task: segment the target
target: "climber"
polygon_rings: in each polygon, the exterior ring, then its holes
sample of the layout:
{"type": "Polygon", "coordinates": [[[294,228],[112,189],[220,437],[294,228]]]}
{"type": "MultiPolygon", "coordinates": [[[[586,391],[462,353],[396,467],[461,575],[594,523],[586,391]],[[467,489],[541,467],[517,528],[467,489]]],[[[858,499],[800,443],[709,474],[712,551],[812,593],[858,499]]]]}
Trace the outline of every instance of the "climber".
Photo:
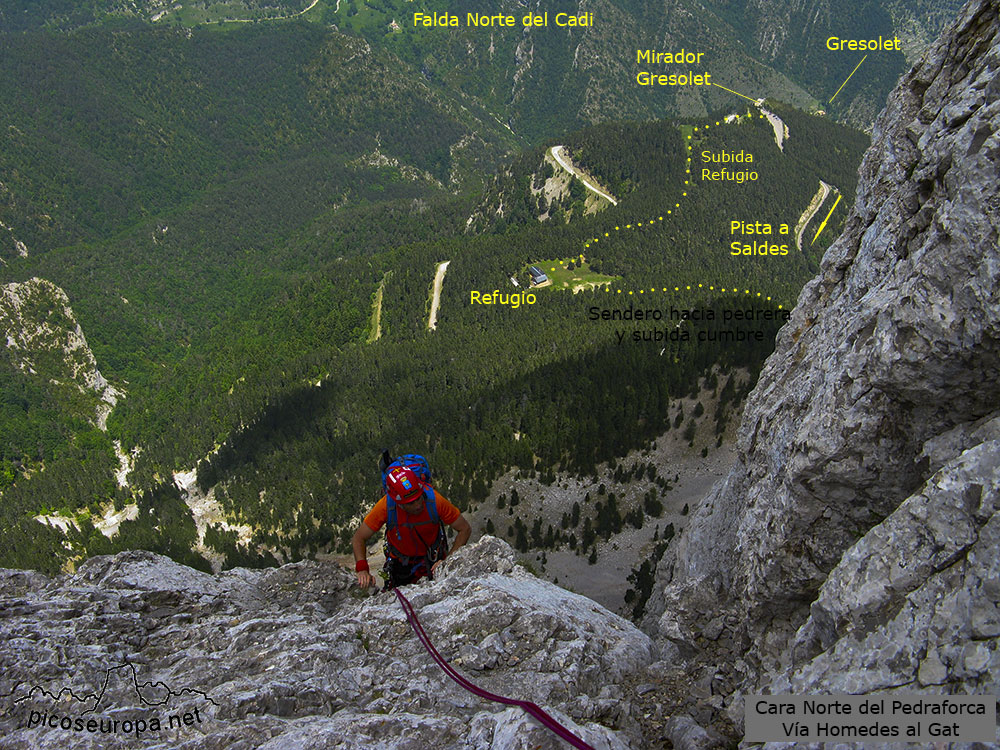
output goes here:
{"type": "Polygon", "coordinates": [[[353,536],[352,543],[356,566],[358,585],[365,589],[374,584],[375,580],[368,570],[366,541],[387,523],[384,547],[386,558],[384,569],[386,577],[386,589],[415,582],[422,577],[433,579],[433,575],[441,566],[445,558],[467,542],[471,534],[471,527],[458,509],[429,485],[422,481],[409,466],[401,465],[390,468],[384,476],[386,493],[366,516],[353,536]],[[451,549],[447,550],[446,524],[456,531],[457,535],[451,549]]]}

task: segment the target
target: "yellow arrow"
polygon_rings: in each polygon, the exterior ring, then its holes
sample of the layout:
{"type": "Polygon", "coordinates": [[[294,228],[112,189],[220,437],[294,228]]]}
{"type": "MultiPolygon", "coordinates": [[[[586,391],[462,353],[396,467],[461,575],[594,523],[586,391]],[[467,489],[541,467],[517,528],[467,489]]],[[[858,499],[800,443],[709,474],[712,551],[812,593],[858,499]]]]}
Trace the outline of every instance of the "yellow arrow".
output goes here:
{"type": "Polygon", "coordinates": [[[814,243],[826,225],[837,205],[841,199],[842,195],[839,195],[825,218],[819,227],[810,245],[814,243]]]}
{"type": "Polygon", "coordinates": [[[829,101],[829,103],[832,103],[833,99],[837,96],[863,62],[864,62],[868,55],[865,55],[848,77],[837,91],[829,101]]]}
{"type": "Polygon", "coordinates": [[[752,99],[751,98],[720,85],[711,81],[712,85],[716,86],[736,95],[746,99],[752,102],[756,103],[756,100],[752,99]]]}

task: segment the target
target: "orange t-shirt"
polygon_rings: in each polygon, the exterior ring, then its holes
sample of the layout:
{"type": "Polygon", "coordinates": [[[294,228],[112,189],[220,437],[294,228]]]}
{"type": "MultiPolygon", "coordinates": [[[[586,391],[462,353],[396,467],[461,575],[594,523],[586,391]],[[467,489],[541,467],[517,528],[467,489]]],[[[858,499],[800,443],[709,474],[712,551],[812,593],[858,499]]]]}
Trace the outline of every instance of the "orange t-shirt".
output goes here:
{"type": "MultiPolygon", "coordinates": [[[[409,516],[398,503],[396,508],[397,520],[397,528],[386,532],[389,541],[402,555],[414,557],[425,555],[437,539],[438,527],[431,519],[427,505],[428,501],[425,496],[424,509],[418,514],[409,516]],[[409,527],[402,526],[403,522],[417,525],[409,527]]],[[[365,524],[374,531],[378,531],[388,520],[387,498],[384,494],[364,519],[365,524]]],[[[460,515],[460,510],[435,490],[435,503],[438,516],[447,525],[452,524],[460,515]]]]}

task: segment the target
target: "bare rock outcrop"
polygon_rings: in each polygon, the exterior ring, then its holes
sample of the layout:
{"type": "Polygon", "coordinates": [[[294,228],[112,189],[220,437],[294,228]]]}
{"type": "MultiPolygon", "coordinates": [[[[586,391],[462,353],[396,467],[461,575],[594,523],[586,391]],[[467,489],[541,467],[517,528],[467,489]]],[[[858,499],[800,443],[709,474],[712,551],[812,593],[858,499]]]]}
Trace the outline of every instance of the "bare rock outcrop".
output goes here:
{"type": "MultiPolygon", "coordinates": [[[[93,421],[101,430],[105,429],[108,416],[124,393],[107,381],[97,368],[97,363],[63,290],[48,280],[36,277],[24,282],[13,282],[0,286],[0,334],[5,338],[8,355],[15,366],[25,374],[47,378],[52,385],[80,393],[95,415],[93,421]]],[[[66,401],[73,402],[73,397],[69,396],[66,401]]]]}

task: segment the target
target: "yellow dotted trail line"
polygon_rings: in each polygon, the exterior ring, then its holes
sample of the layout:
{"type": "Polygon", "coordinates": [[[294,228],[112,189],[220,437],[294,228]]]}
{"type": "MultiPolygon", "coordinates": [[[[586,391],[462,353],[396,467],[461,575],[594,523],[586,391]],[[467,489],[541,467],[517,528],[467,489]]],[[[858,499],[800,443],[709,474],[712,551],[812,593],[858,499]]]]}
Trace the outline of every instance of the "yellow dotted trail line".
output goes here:
{"type": "MultiPolygon", "coordinates": [[[[713,285],[696,284],[696,285],[674,286],[672,291],[676,292],[696,290],[698,289],[712,291],[716,291],[717,287],[713,285]]],[[[615,289],[616,293],[621,294],[627,293],[629,295],[649,293],[666,292],[671,291],[669,287],[663,287],[660,289],[654,288],[634,290],[629,290],[615,289]]],[[[764,295],[762,292],[753,292],[747,288],[742,290],[743,295],[757,299],[772,301],[772,297],[764,295]]],[[[740,288],[734,288],[718,287],[718,292],[725,293],[740,294],[740,288]]],[[[611,284],[609,284],[604,287],[605,292],[612,292],[611,284]]],[[[783,305],[779,304],[777,309],[782,309],[783,305]]]]}
{"type": "MultiPolygon", "coordinates": [[[[613,285],[612,281],[592,282],[595,287],[602,287],[606,293],[614,292],[618,294],[625,294],[629,295],[650,293],[650,294],[671,292],[671,287],[665,286],[660,288],[652,287],[648,289],[644,288],[636,290],[624,290],[613,285]]],[[[675,292],[705,290],[713,292],[717,291],[721,293],[732,294],[740,294],[740,287],[726,287],[714,285],[696,284],[698,285],[681,285],[673,286],[672,291],[675,292]]],[[[772,301],[772,297],[765,295],[761,292],[755,292],[744,288],[742,292],[743,296],[750,297],[755,300],[772,301]]],[[[566,270],[568,262],[576,262],[576,258],[558,262],[561,268],[566,270]]],[[[579,258],[580,263],[584,261],[585,256],[581,254],[579,258]]],[[[777,309],[783,309],[783,305],[779,304],[777,309]]],[[[550,267],[550,271],[555,271],[556,267],[550,267]]]]}
{"type": "MultiPolygon", "coordinates": [[[[687,136],[685,143],[686,151],[685,176],[684,185],[690,189],[691,181],[691,159],[692,146],[688,141],[693,140],[693,134],[699,132],[699,127],[694,125],[692,134],[687,136]]],[[[655,226],[664,221],[664,216],[660,215],[645,221],[641,221],[624,225],[625,230],[648,228],[655,226]]],[[[622,231],[622,226],[618,225],[603,234],[604,239],[612,237],[614,232],[622,231]]],[[[584,247],[589,249],[591,245],[600,243],[600,237],[595,237],[585,242],[584,247]]],[[[674,206],[666,210],[667,216],[671,215],[682,206],[680,202],[675,202],[674,206]]],[[[720,127],[728,123],[724,119],[715,122],[715,126],[720,127]]],[[[700,126],[702,130],[706,131],[710,129],[711,123],[700,126]]],[[[688,197],[688,191],[684,190],[681,197],[688,197]]],[[[740,122],[738,116],[732,122],[740,122]]],[[[764,114],[760,112],[759,117],[764,118],[764,114]]]]}
{"type": "MultiPolygon", "coordinates": [[[[603,286],[605,292],[630,295],[647,294],[701,290],[737,295],[755,300],[772,302],[772,297],[746,288],[699,284],[668,287],[670,286],[645,288],[634,290],[624,290],[613,286],[613,281],[595,282],[594,286],[603,286]]],[[[710,130],[711,122],[700,126],[694,126],[691,134],[685,138],[686,151],[685,176],[684,186],[691,186],[691,177],[692,147],[689,141],[693,140],[694,134],[702,130],[710,130]]],[[[641,221],[624,225],[624,230],[630,230],[654,227],[664,221],[664,216],[660,215],[647,221],[641,221]]],[[[619,225],[603,234],[606,242],[616,232],[622,231],[623,227],[619,225]]],[[[740,116],[736,116],[732,123],[727,123],[725,119],[714,122],[717,127],[740,122],[740,116]]],[[[668,217],[681,207],[681,202],[675,202],[674,206],[665,210],[668,217]]],[[[584,243],[588,250],[592,245],[600,242],[600,237],[595,237],[584,243]]],[[[570,261],[577,262],[575,258],[565,261],[560,261],[560,266],[565,269],[570,261]]],[[[583,262],[585,257],[580,253],[578,262],[583,262]]],[[[681,197],[688,197],[688,192],[684,190],[681,197]]],[[[759,117],[763,119],[765,115],[760,112],[759,117]]],[[[777,309],[783,309],[783,305],[779,304],[777,309]]],[[[556,270],[553,266],[552,271],[556,270]]]]}

